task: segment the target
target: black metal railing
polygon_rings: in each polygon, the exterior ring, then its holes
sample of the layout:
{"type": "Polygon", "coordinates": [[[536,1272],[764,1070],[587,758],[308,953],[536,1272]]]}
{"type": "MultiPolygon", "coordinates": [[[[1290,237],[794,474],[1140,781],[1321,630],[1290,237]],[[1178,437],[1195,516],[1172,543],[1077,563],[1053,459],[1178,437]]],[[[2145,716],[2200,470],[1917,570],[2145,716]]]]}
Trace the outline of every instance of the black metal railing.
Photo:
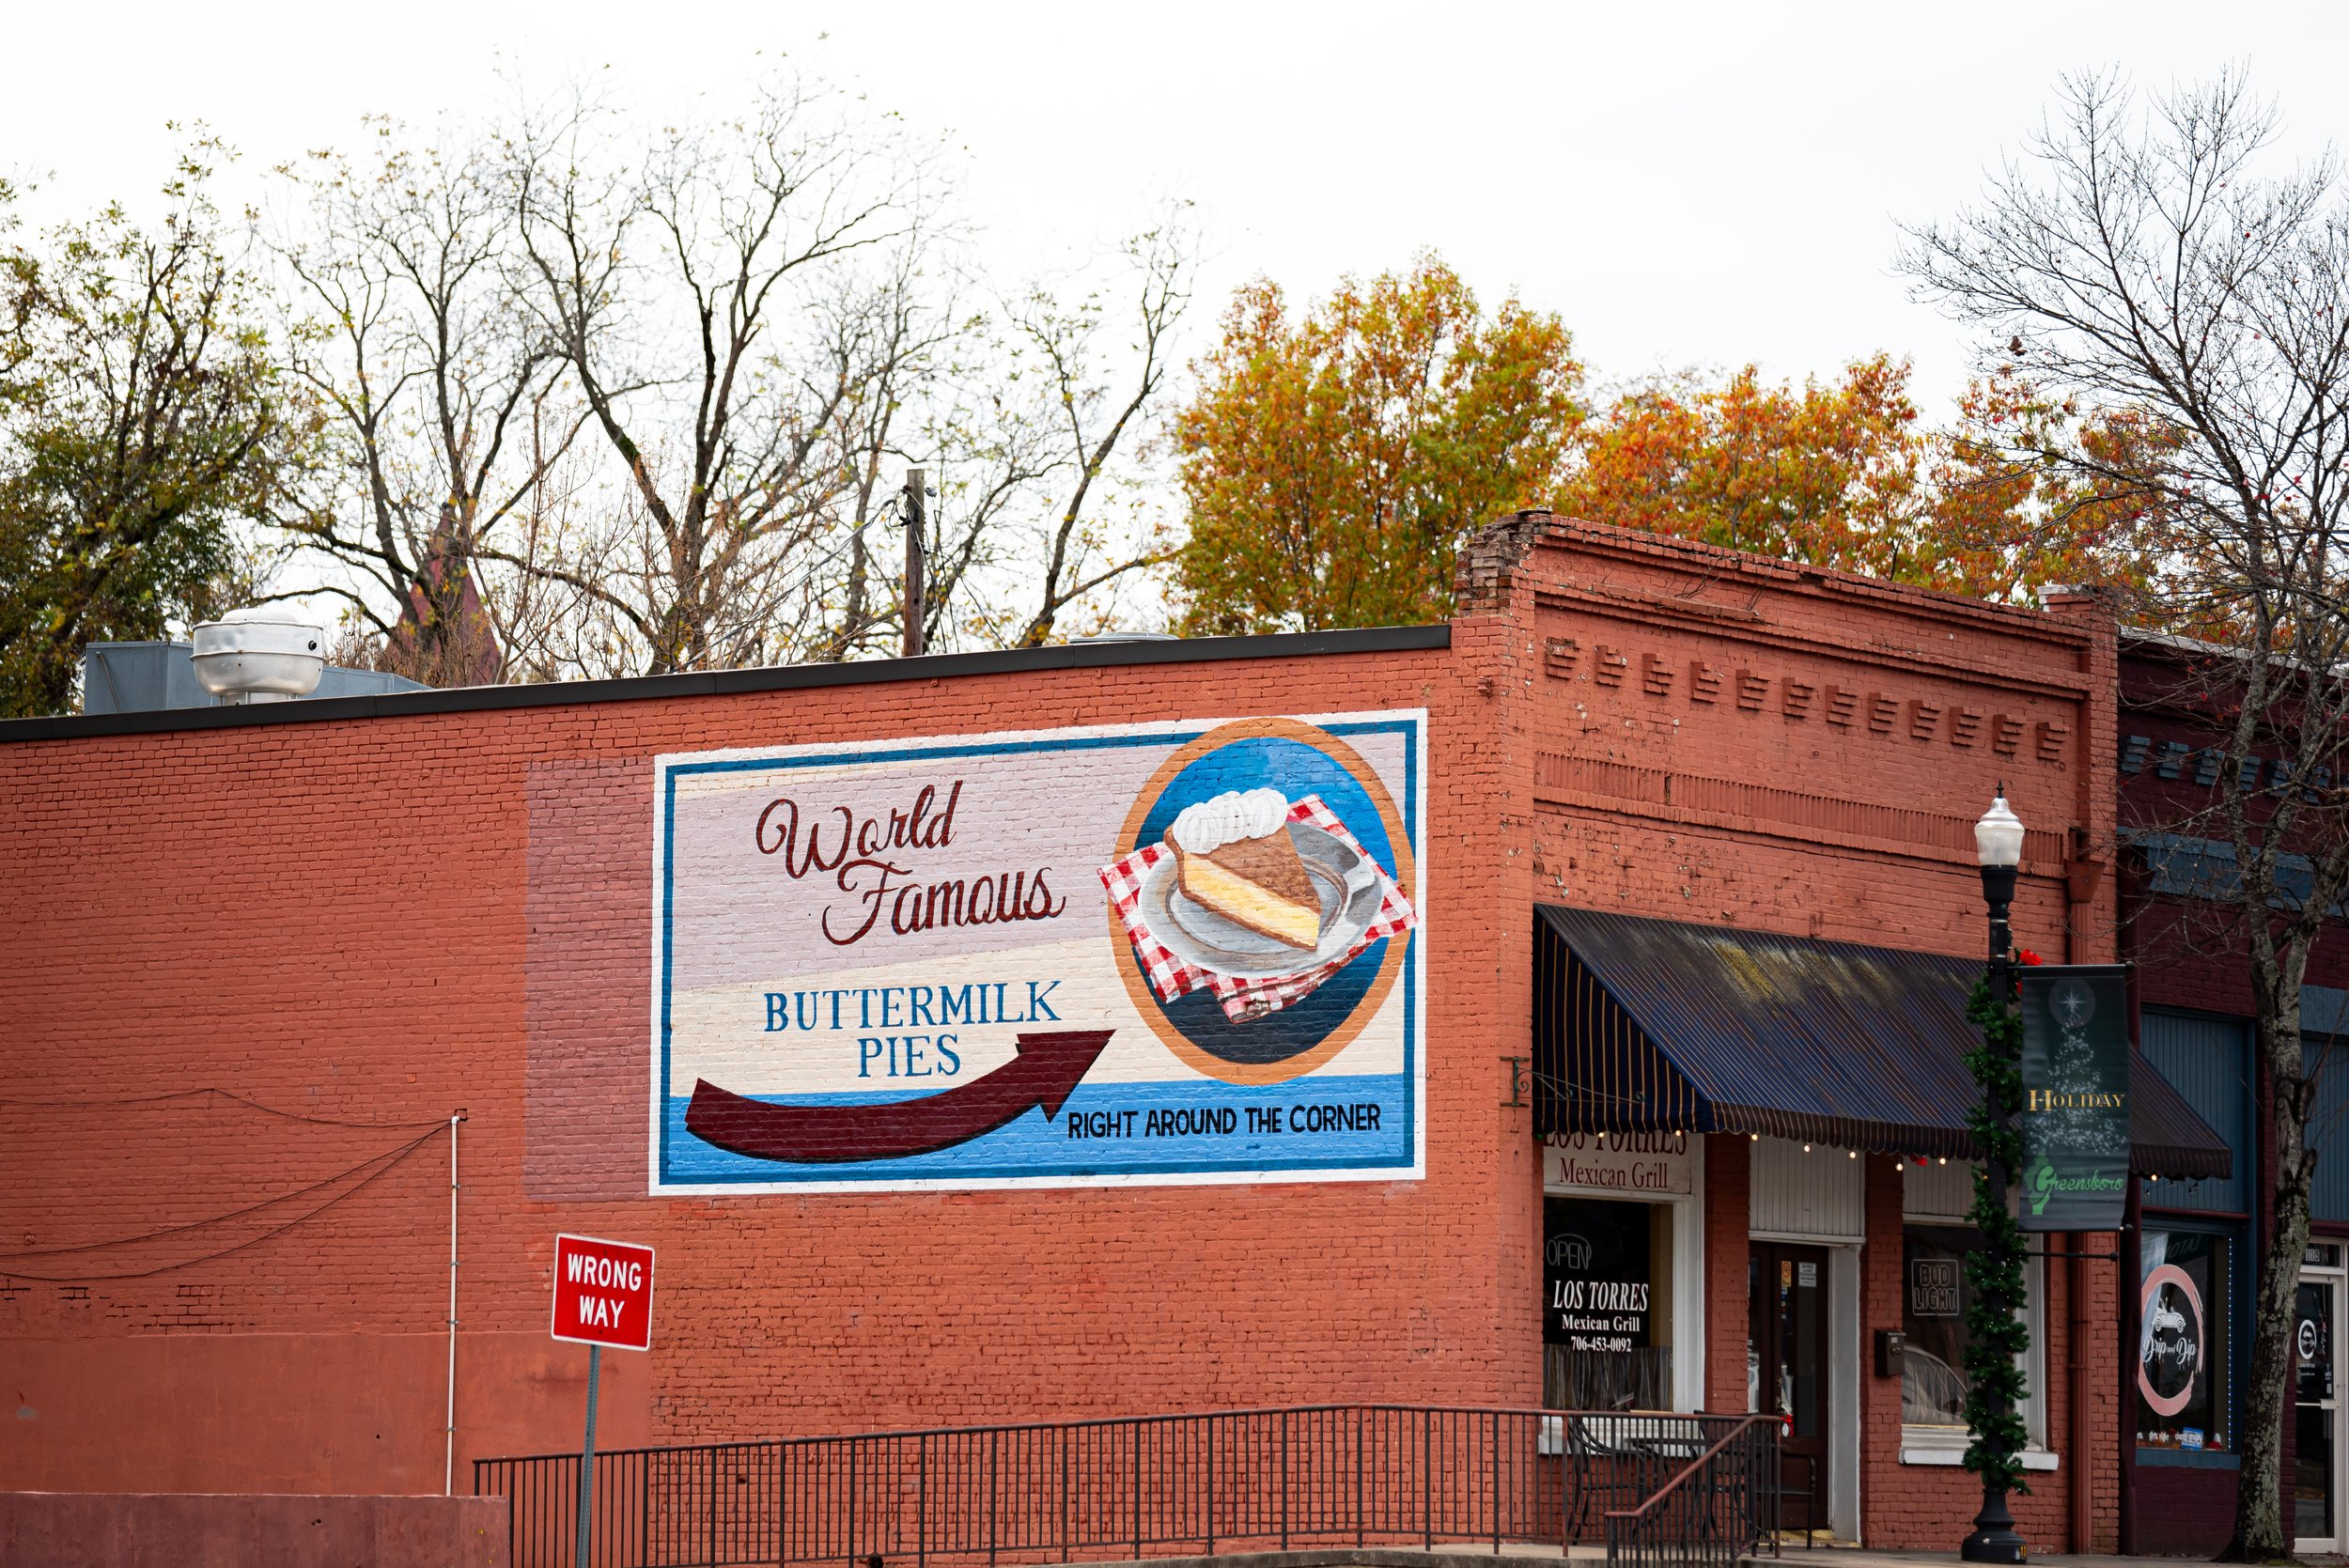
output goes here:
{"type": "Polygon", "coordinates": [[[1604,1521],[1610,1568],[1653,1568],[1705,1565],[1729,1568],[1766,1539],[1775,1555],[1779,1545],[1778,1509],[1782,1494],[1780,1466],[1781,1417],[1754,1414],[1738,1420],[1730,1429],[1694,1453],[1670,1480],[1633,1506],[1608,1511],[1604,1521]]]}
{"type": "MultiPolygon", "coordinates": [[[[900,1432],[598,1452],[588,1568],[730,1568],[736,1564],[881,1563],[893,1568],[1079,1561],[1335,1545],[1406,1545],[1613,1539],[1613,1514],[1641,1507],[1704,1460],[1715,1476],[1742,1475],[1714,1462],[1721,1452],[1747,1452],[1737,1435],[1761,1428],[1745,1417],[1396,1405],[1320,1406],[900,1432]]],[[[579,1455],[477,1460],[474,1491],[509,1498],[512,1568],[573,1568],[579,1455]]],[[[1661,1525],[1645,1525],[1634,1534],[1644,1550],[1661,1525]]]]}

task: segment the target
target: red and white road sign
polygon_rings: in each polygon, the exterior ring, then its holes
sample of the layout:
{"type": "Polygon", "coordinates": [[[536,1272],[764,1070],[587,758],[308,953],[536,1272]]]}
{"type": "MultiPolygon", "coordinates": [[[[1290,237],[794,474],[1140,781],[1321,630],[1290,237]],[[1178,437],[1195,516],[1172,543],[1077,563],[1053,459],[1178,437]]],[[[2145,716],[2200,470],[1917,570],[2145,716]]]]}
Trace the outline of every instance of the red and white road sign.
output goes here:
{"type": "Polygon", "coordinates": [[[650,1342],[655,1251],[649,1247],[570,1234],[557,1234],[552,1334],[555,1339],[646,1351],[650,1342]]]}

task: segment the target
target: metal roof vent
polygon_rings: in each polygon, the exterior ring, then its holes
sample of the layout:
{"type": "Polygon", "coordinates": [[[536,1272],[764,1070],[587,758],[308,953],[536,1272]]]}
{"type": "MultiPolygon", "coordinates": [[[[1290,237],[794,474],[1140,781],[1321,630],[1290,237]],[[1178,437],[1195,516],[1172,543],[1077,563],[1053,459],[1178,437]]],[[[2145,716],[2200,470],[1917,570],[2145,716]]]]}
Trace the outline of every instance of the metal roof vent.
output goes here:
{"type": "Polygon", "coordinates": [[[232,612],[220,621],[198,624],[193,633],[193,662],[196,678],[206,691],[231,704],[283,701],[309,695],[319,685],[325,667],[323,628],[288,620],[282,612],[262,606],[232,612]]]}

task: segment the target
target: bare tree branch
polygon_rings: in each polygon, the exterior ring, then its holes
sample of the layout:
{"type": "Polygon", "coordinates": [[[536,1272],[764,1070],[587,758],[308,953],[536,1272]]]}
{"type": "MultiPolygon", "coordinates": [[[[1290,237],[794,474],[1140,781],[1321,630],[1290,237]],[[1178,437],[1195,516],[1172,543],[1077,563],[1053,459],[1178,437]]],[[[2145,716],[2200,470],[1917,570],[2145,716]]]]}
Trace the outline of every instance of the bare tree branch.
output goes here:
{"type": "Polygon", "coordinates": [[[2233,1555],[2257,1561],[2291,1554],[2277,1483],[2295,1291],[2308,1228],[2315,1148],[2307,1136],[2314,1085],[2302,1035],[2301,991],[2311,949],[2349,892],[2349,561],[2342,545],[2349,516],[2349,219],[2329,158],[2279,178],[2261,173],[2275,118],[2232,73],[2206,87],[2170,91],[2140,108],[2113,78],[2092,76],[2067,82],[2062,113],[1955,223],[1912,229],[1903,263],[1920,289],[2046,382],[2139,424],[2142,443],[2100,451],[2070,442],[2017,457],[2063,468],[2094,493],[2138,495],[2161,564],[2153,585],[2127,608],[2138,623],[2190,635],[2142,645],[2177,674],[2165,704],[2220,739],[2217,785],[2205,802],[2135,822],[2168,843],[2199,844],[2202,881],[2186,910],[2202,939],[2240,957],[2254,993],[2259,1074],[2272,1105],[2273,1231],[2262,1251],[2233,1555]]]}

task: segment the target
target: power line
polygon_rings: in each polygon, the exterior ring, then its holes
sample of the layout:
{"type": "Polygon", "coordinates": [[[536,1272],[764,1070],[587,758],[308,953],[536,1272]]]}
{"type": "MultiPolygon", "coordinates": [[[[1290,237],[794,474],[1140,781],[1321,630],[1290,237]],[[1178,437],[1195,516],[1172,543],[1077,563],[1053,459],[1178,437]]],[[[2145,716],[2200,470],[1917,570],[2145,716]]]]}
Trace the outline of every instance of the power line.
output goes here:
{"type": "Polygon", "coordinates": [[[348,1188],[278,1226],[216,1251],[149,1268],[111,1273],[70,1276],[34,1275],[0,1266],[0,1278],[39,1282],[73,1284],[127,1281],[148,1278],[226,1257],[268,1241],[317,1218],[368,1187],[438,1135],[446,1124],[436,1124],[431,1130],[321,1181],[229,1213],[134,1236],[73,1247],[0,1254],[3,1261],[69,1254],[146,1242],[215,1224],[263,1209],[345,1180],[372,1165],[378,1167],[348,1188]]]}
{"type": "Polygon", "coordinates": [[[272,1107],[225,1088],[210,1086],[161,1094],[117,1098],[70,1099],[25,1098],[0,1096],[0,1106],[27,1109],[134,1109],[150,1108],[207,1096],[222,1098],[274,1117],[305,1124],[367,1130],[410,1130],[444,1126],[444,1120],[385,1123],[363,1122],[314,1116],[272,1107]]]}
{"type": "Polygon", "coordinates": [[[74,1254],[150,1241],[237,1219],[334,1185],[380,1160],[402,1155],[433,1135],[429,1132],[396,1149],[380,1152],[329,1177],[215,1216],[162,1228],[136,1235],[67,1246],[0,1252],[0,1261],[74,1254]]]}

